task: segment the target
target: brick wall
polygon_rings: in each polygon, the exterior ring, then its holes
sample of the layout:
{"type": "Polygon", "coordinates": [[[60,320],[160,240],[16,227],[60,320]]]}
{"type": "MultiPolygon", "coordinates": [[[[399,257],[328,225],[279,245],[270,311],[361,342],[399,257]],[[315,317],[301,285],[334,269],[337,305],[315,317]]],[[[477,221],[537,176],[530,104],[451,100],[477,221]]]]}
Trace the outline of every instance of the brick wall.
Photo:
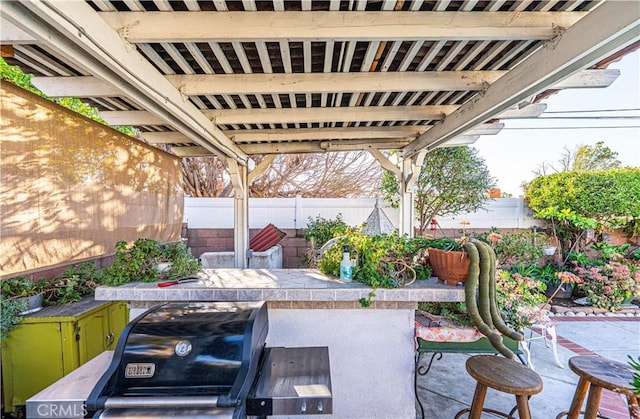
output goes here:
{"type": "MultiPolygon", "coordinates": [[[[202,253],[209,252],[230,251],[234,251],[234,234],[233,229],[195,229],[187,228],[185,236],[187,239],[187,246],[191,248],[191,251],[194,257],[198,258],[202,253]]],[[[283,247],[283,268],[297,268],[304,267],[303,261],[308,249],[307,244],[304,238],[304,229],[281,229],[286,235],[279,244],[283,247]]],[[[257,229],[250,229],[250,238],[254,237],[260,230],[257,229]]]]}

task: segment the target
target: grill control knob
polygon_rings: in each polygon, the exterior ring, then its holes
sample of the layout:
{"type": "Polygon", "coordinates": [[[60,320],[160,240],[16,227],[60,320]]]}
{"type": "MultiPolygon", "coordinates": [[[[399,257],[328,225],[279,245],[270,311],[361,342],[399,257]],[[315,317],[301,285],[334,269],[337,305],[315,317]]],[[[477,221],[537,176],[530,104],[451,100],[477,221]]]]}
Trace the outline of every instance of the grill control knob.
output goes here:
{"type": "Polygon", "coordinates": [[[323,410],[323,406],[321,401],[319,401],[317,406],[317,410],[318,412],[322,412],[323,410]]]}
{"type": "Polygon", "coordinates": [[[301,404],[301,413],[302,413],[306,412],[307,406],[306,407],[306,403],[304,400],[301,404]]]}

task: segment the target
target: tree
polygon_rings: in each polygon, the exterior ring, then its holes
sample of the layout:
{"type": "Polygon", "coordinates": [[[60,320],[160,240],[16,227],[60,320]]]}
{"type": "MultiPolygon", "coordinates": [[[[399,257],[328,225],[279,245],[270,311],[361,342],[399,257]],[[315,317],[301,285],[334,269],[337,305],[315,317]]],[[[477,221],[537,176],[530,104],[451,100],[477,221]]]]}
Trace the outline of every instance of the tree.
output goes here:
{"type": "MultiPolygon", "coordinates": [[[[474,211],[480,209],[488,198],[487,192],[495,183],[495,179],[491,177],[484,161],[478,154],[477,149],[466,147],[453,147],[449,148],[439,148],[427,153],[414,191],[415,199],[414,203],[418,222],[419,233],[423,234],[431,219],[442,216],[474,211]]],[[[389,172],[384,172],[382,189],[385,200],[391,201],[393,206],[397,206],[399,197],[399,184],[393,175],[389,172]]]]}
{"type": "MultiPolygon", "coordinates": [[[[293,197],[297,195],[308,197],[331,197],[335,198],[375,196],[379,188],[381,169],[368,152],[335,152],[319,154],[298,154],[280,155],[271,164],[269,168],[255,179],[250,188],[250,197],[293,197]]],[[[226,197],[232,196],[233,190],[229,177],[226,163],[218,157],[183,159],[183,174],[185,193],[190,196],[226,197]]],[[[260,155],[252,157],[257,164],[263,159],[260,155]]]]}
{"type": "Polygon", "coordinates": [[[548,220],[562,247],[563,255],[566,257],[570,251],[581,251],[586,230],[593,229],[597,232],[607,229],[623,228],[629,235],[639,235],[640,229],[640,168],[621,168],[617,169],[593,171],[571,171],[536,177],[526,188],[526,200],[535,217],[548,220]]]}
{"type": "Polygon", "coordinates": [[[562,156],[558,161],[560,167],[556,168],[550,162],[543,162],[538,170],[534,171],[535,176],[544,176],[549,174],[570,171],[592,171],[617,168],[621,166],[621,162],[617,158],[618,153],[605,146],[603,141],[599,141],[593,146],[581,144],[572,149],[565,146],[562,156]]]}

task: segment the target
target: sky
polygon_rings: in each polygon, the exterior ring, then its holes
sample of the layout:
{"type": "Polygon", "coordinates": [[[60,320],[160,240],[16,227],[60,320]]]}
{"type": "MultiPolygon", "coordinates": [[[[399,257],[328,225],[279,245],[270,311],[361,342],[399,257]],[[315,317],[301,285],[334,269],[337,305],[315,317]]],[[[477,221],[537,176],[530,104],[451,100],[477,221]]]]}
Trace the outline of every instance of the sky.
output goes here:
{"type": "Polygon", "coordinates": [[[640,167],[640,50],[638,50],[609,65],[609,69],[619,69],[622,73],[608,88],[566,89],[544,100],[547,105],[545,113],[537,119],[515,120],[503,120],[505,127],[499,134],[491,136],[481,136],[473,146],[478,149],[493,177],[497,178],[497,185],[501,190],[515,197],[523,195],[521,183],[535,178],[534,172],[544,161],[556,164],[561,157],[565,147],[572,149],[581,144],[594,145],[598,141],[603,141],[606,146],[618,153],[617,159],[625,166],[640,167]],[[539,120],[543,117],[612,116],[635,116],[635,119],[582,119],[574,120],[566,119],[554,121],[539,120]],[[554,114],[548,112],[598,110],[609,110],[611,109],[636,109],[624,112],[564,113],[554,114]],[[518,129],[532,127],[577,127],[581,129],[518,129]],[[581,128],[594,126],[636,126],[632,128],[602,128],[597,129],[581,128]]]}

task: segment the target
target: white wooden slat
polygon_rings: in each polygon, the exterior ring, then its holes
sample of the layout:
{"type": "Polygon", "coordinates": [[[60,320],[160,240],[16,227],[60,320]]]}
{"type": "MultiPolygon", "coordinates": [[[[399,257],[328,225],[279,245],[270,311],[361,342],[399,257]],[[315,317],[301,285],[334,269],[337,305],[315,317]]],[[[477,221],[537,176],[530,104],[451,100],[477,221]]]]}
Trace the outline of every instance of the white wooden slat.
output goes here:
{"type": "Polygon", "coordinates": [[[227,59],[219,44],[212,42],[208,42],[209,45],[216,58],[226,74],[232,74],[234,73],[233,69],[227,59]]]}
{"type": "Polygon", "coordinates": [[[434,70],[439,71],[444,71],[448,65],[458,54],[466,45],[468,43],[464,41],[458,41],[454,45],[440,61],[434,70]]]}
{"type": "Polygon", "coordinates": [[[189,11],[199,11],[201,10],[198,2],[196,1],[192,1],[186,0],[184,2],[186,6],[189,11]]]}
{"type": "Polygon", "coordinates": [[[434,43],[418,65],[416,71],[424,71],[431,63],[438,53],[445,45],[445,41],[438,41],[434,43]]]}
{"type": "Polygon", "coordinates": [[[456,65],[453,70],[461,71],[465,69],[476,57],[479,54],[489,45],[489,41],[482,41],[474,43],[474,45],[456,65]]]}
{"type": "Polygon", "coordinates": [[[380,70],[384,72],[388,71],[400,48],[403,42],[397,41],[393,41],[380,67],[380,70]]]}
{"type": "Polygon", "coordinates": [[[68,69],[54,61],[51,58],[32,47],[27,45],[22,45],[19,47],[26,56],[27,54],[34,63],[40,63],[40,65],[45,65],[49,69],[57,73],[56,75],[63,76],[71,76],[73,75],[68,69]]]}
{"type": "Polygon", "coordinates": [[[285,10],[284,5],[284,0],[273,0],[273,3],[274,11],[283,11],[285,10]]]}
{"type": "Polygon", "coordinates": [[[199,97],[195,96],[191,96],[189,99],[201,110],[206,110],[207,108],[207,107],[204,103],[199,97]]]}
{"type": "Polygon", "coordinates": [[[164,75],[175,74],[174,70],[167,64],[165,60],[161,58],[157,52],[148,44],[141,44],[137,46],[141,52],[161,70],[164,75]]]}
{"type": "Polygon", "coordinates": [[[170,4],[167,0],[153,0],[153,3],[158,7],[159,11],[173,11],[173,9],[170,4]]]}
{"type": "Polygon", "coordinates": [[[228,11],[227,5],[225,0],[213,0],[214,5],[217,11],[228,11]]]}
{"type": "Polygon", "coordinates": [[[176,49],[174,45],[166,43],[159,43],[167,52],[174,61],[182,70],[186,74],[195,74],[195,71],[193,69],[184,58],[180,52],[176,49]]]}
{"type": "Polygon", "coordinates": [[[204,56],[199,48],[193,43],[186,43],[185,45],[187,49],[192,56],[196,61],[200,67],[201,67],[205,74],[213,74],[215,73],[213,69],[210,65],[208,61],[204,56]]]}
{"type": "Polygon", "coordinates": [[[206,96],[209,101],[213,105],[215,109],[223,109],[223,107],[217,99],[212,95],[208,95],[206,96]]]}
{"type": "Polygon", "coordinates": [[[47,67],[43,66],[42,62],[36,61],[31,58],[30,54],[23,54],[17,47],[14,51],[14,59],[25,64],[30,67],[46,76],[54,76],[59,75],[47,67]]]}
{"type": "Polygon", "coordinates": [[[273,73],[270,57],[269,56],[267,47],[265,42],[256,42],[255,44],[258,53],[262,68],[264,73],[273,73]]]}
{"type": "Polygon", "coordinates": [[[254,12],[257,11],[257,7],[254,0],[242,0],[243,8],[244,6],[245,11],[250,11],[254,12]]]}
{"type": "MultiPolygon", "coordinates": [[[[531,41],[520,41],[518,45],[514,48],[512,48],[509,52],[505,54],[495,63],[494,68],[500,68],[514,57],[518,55],[522,51],[527,48],[531,45],[531,41]]],[[[513,63],[512,62],[511,67],[514,67],[520,61],[517,61],[513,63]]],[[[524,59],[526,57],[521,57],[520,60],[524,59]]]]}
{"type": "Polygon", "coordinates": [[[399,66],[398,71],[405,71],[412,62],[416,55],[425,43],[422,41],[415,41],[401,62],[399,66]]]}
{"type": "Polygon", "coordinates": [[[232,46],[239,60],[243,70],[245,74],[253,73],[248,59],[245,52],[244,48],[240,42],[231,42],[232,46]]]}
{"type": "Polygon", "coordinates": [[[110,1],[102,0],[94,0],[93,3],[102,11],[113,11],[117,10],[111,3],[110,1]]]}
{"type": "Polygon", "coordinates": [[[140,1],[136,0],[123,0],[123,3],[132,11],[145,11],[145,9],[142,5],[140,1]]]}
{"type": "Polygon", "coordinates": [[[361,67],[361,71],[371,71],[371,66],[374,60],[380,45],[380,41],[373,41],[368,44],[367,51],[363,60],[362,66],[361,67]]]}
{"type": "Polygon", "coordinates": [[[310,73],[311,71],[311,62],[312,64],[311,55],[311,42],[309,41],[304,41],[303,44],[303,64],[304,72],[306,73],[310,73]]]}
{"type": "Polygon", "coordinates": [[[414,0],[411,5],[410,11],[419,11],[424,2],[423,0],[414,0]]]}
{"type": "Polygon", "coordinates": [[[279,41],[280,51],[284,69],[285,73],[292,73],[291,59],[290,54],[290,50],[288,41],[279,41]]]}
{"type": "Polygon", "coordinates": [[[487,65],[497,56],[503,51],[505,47],[504,43],[497,43],[483,54],[482,59],[475,63],[475,70],[484,70],[487,65]]]}

